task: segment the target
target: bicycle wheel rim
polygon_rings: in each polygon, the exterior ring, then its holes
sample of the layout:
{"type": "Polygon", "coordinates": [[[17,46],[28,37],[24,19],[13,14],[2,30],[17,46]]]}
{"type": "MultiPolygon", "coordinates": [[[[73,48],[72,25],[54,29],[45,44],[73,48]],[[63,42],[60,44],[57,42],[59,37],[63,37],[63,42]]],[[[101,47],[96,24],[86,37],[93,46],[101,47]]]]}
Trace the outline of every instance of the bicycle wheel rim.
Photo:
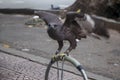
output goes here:
{"type": "MultiPolygon", "coordinates": [[[[67,61],[72,64],[77,68],[77,70],[79,70],[80,73],[81,73],[81,76],[82,76],[83,80],[88,80],[86,73],[85,73],[84,69],[82,67],[80,64],[77,60],[74,62],[74,61],[70,61],[67,55],[67,57],[65,57],[65,61],[67,61]],[[76,62],[76,63],[75,63],[76,62]]],[[[52,66],[56,62],[61,61],[61,59],[51,60],[50,63],[48,65],[45,73],[45,80],[49,80],[49,73],[51,68],[54,68],[52,66]]],[[[73,57],[72,59],[76,60],[73,57]]],[[[71,58],[71,57],[70,57],[71,58]]]]}

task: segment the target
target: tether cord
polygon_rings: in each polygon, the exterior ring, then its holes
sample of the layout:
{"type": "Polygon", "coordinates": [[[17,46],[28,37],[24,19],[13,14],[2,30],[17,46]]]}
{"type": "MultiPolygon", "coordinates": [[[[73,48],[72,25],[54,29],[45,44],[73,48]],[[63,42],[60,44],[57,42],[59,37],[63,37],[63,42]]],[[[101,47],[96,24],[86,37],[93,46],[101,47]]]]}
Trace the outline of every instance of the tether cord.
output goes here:
{"type": "Polygon", "coordinates": [[[63,73],[64,61],[65,61],[64,56],[62,60],[62,65],[61,76],[61,80],[63,80],[63,73]]]}
{"type": "Polygon", "coordinates": [[[57,60],[56,64],[57,62],[57,80],[59,80],[59,65],[57,60]]]}

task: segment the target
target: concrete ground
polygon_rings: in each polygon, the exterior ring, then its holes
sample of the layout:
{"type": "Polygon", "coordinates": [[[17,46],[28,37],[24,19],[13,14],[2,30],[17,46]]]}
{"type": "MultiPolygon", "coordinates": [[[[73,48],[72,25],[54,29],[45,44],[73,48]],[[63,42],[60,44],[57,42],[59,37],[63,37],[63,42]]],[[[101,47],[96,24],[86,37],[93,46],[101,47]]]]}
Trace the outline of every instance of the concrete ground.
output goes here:
{"type": "MultiPolygon", "coordinates": [[[[0,43],[1,43],[3,47],[8,47],[13,48],[20,51],[23,51],[36,56],[40,56],[45,58],[50,59],[56,50],[58,46],[57,47],[57,42],[49,38],[46,32],[46,30],[43,26],[37,27],[29,27],[23,24],[32,16],[18,15],[8,15],[0,14],[0,43]]],[[[71,53],[71,55],[75,58],[80,62],[81,62],[86,70],[97,74],[111,78],[114,80],[119,80],[120,78],[120,35],[118,32],[111,30],[110,29],[111,38],[108,40],[103,39],[101,40],[97,40],[89,37],[86,39],[82,39],[79,43],[78,41],[78,46],[75,51],[74,49],[71,53]]],[[[69,46],[68,42],[64,42],[65,45],[63,51],[69,46]]]]}
{"type": "MultiPolygon", "coordinates": [[[[18,57],[8,54],[7,54],[4,52],[0,52],[0,80],[44,80],[45,76],[46,66],[42,64],[40,64],[30,61],[29,60],[18,57]]],[[[81,79],[82,80],[82,77],[68,72],[64,72],[65,75],[64,76],[65,79],[68,80],[72,79],[73,80],[77,80],[81,79]]],[[[56,69],[52,69],[51,74],[50,73],[51,79],[49,80],[56,80],[56,75],[55,77],[56,73],[54,72],[58,71],[56,69]]]]}
{"type": "MultiPolygon", "coordinates": [[[[1,43],[0,45],[0,80],[44,80],[45,78],[45,72],[47,68],[47,66],[50,61],[49,59],[38,56],[37,56],[30,54],[20,51],[16,50],[12,48],[8,48],[2,47],[1,43]]],[[[67,80],[83,80],[79,71],[77,71],[77,69],[72,66],[65,64],[64,65],[64,79],[67,80]]],[[[89,79],[90,80],[112,80],[112,79],[99,75],[94,74],[90,72],[87,72],[86,70],[87,75],[89,79]]],[[[50,72],[50,80],[56,80],[56,76],[57,70],[54,68],[52,68],[50,72]]],[[[42,53],[41,51],[40,53],[42,53]]]]}

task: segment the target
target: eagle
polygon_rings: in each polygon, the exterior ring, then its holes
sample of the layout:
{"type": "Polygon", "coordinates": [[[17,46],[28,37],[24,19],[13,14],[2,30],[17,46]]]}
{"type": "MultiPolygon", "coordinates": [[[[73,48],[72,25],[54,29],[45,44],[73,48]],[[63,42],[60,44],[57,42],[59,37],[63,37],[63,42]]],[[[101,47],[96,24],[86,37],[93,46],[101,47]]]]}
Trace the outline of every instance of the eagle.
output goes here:
{"type": "Polygon", "coordinates": [[[76,39],[82,40],[80,39],[82,38],[87,38],[88,35],[92,35],[94,37],[98,39],[100,39],[99,35],[100,36],[104,36],[103,37],[109,38],[109,34],[107,29],[105,27],[95,26],[95,22],[94,21],[89,15],[82,13],[80,13],[72,11],[66,13],[66,18],[64,22],[61,21],[58,15],[54,14],[50,12],[42,11],[35,11],[35,15],[39,16],[39,18],[43,19],[48,27],[47,30],[47,32],[50,37],[58,42],[58,46],[59,46],[56,52],[54,53],[56,54],[60,53],[61,50],[64,45],[63,41],[65,40],[69,42],[70,44],[68,48],[64,53],[66,53],[68,56],[70,52],[77,47],[77,43],[76,39]]]}

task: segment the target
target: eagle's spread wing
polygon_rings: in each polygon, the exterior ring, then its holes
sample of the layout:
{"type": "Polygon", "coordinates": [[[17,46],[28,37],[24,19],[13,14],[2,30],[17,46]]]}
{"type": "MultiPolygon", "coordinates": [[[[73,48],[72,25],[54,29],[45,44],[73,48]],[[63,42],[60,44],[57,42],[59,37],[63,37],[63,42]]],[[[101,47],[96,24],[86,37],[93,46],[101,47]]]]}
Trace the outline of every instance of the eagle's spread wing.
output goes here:
{"type": "Polygon", "coordinates": [[[79,13],[75,12],[69,12],[71,13],[67,13],[66,17],[66,21],[65,21],[64,25],[71,28],[72,30],[76,35],[76,36],[81,37],[85,37],[85,34],[87,36],[88,35],[92,36],[96,38],[100,38],[98,37],[100,36],[104,37],[109,38],[109,34],[107,29],[105,27],[95,24],[98,23],[94,21],[90,15],[86,14],[79,13]]]}
{"type": "Polygon", "coordinates": [[[94,18],[87,14],[84,15],[85,19],[86,20],[80,20],[77,18],[79,20],[76,20],[82,28],[83,29],[85,30],[87,34],[97,38],[97,36],[101,36],[107,38],[111,37],[110,36],[107,28],[103,25],[100,25],[102,24],[98,21],[94,19],[94,18]]]}
{"type": "Polygon", "coordinates": [[[36,16],[37,15],[45,21],[47,25],[51,24],[62,25],[63,23],[62,22],[57,15],[49,12],[41,11],[35,11],[36,16]]]}

